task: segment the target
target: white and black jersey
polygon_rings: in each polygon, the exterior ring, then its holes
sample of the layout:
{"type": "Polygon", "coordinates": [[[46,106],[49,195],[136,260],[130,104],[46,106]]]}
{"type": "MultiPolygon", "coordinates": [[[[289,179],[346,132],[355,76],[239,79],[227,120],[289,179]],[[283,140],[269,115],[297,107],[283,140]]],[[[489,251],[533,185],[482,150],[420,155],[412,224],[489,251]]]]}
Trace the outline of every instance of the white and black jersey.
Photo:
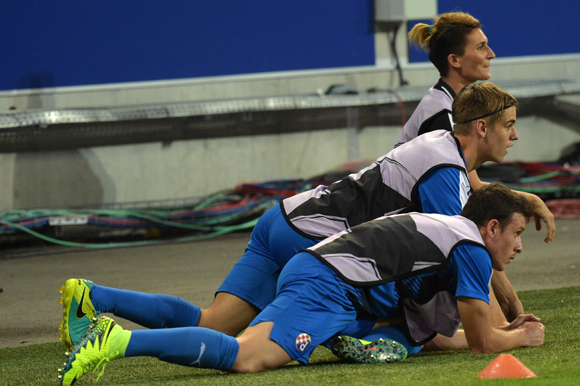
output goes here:
{"type": "Polygon", "coordinates": [[[345,281],[356,286],[372,286],[398,280],[427,271],[435,270],[445,265],[447,260],[458,245],[465,242],[471,242],[485,247],[477,226],[471,221],[461,216],[450,216],[435,214],[410,213],[378,218],[332,236],[306,250],[312,254],[331,268],[345,281]]]}
{"type": "Polygon", "coordinates": [[[442,129],[452,131],[453,127],[453,122],[451,114],[452,108],[452,103],[456,95],[452,88],[440,78],[438,83],[430,89],[422,99],[408,121],[404,126],[396,141],[395,148],[407,142],[418,136],[435,130],[442,129]]]}
{"type": "Polygon", "coordinates": [[[432,214],[411,213],[375,219],[326,239],[306,250],[330,268],[343,280],[356,287],[363,288],[363,307],[379,316],[382,308],[402,310],[404,316],[409,337],[416,345],[423,344],[431,339],[438,333],[453,337],[461,322],[455,296],[466,294],[472,296],[477,293],[487,294],[491,270],[491,261],[478,228],[473,222],[463,217],[432,214]],[[481,254],[483,263],[464,263],[464,256],[481,254]],[[463,280],[462,289],[458,295],[456,286],[459,280],[463,280]],[[455,269],[447,267],[453,257],[455,269]],[[481,281],[488,285],[472,285],[481,281]],[[479,270],[487,264],[488,269],[479,270]]]}
{"type": "MultiPolygon", "coordinates": [[[[416,192],[424,177],[431,172],[445,168],[457,170],[457,181],[450,184],[459,185],[460,179],[468,181],[467,173],[460,144],[452,134],[442,129],[421,136],[406,144],[392,150],[361,171],[336,182],[327,187],[323,186],[285,199],[281,203],[282,212],[292,228],[302,235],[314,239],[321,239],[382,216],[413,211],[421,211],[419,199],[416,192]]],[[[459,192],[455,198],[451,193],[447,200],[460,200],[459,192]]],[[[444,185],[450,185],[447,180],[444,185]]]]}

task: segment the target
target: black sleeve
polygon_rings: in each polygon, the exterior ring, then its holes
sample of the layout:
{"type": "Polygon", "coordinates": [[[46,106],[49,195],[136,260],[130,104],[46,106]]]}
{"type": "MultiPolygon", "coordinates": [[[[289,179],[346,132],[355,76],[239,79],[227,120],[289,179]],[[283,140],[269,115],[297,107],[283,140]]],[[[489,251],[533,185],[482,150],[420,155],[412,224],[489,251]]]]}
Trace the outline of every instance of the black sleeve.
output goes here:
{"type": "Polygon", "coordinates": [[[445,109],[436,114],[423,122],[419,128],[418,135],[421,135],[435,130],[444,129],[448,131],[452,131],[452,127],[449,116],[450,111],[445,109]]]}

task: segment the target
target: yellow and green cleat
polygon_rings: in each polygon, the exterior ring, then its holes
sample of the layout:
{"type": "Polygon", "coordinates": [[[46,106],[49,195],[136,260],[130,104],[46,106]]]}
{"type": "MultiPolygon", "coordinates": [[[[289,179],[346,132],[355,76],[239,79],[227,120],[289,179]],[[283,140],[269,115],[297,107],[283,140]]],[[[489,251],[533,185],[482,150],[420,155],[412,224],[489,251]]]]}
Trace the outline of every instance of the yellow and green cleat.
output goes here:
{"type": "Polygon", "coordinates": [[[66,386],[72,385],[83,375],[91,371],[95,372],[98,368],[102,366],[101,370],[97,378],[97,381],[102,375],[108,362],[114,359],[122,358],[131,336],[130,331],[126,331],[113,320],[104,316],[94,319],[85,335],[77,345],[73,347],[70,353],[65,353],[68,357],[63,369],[59,369],[59,374],[60,384],[66,386]]]}
{"type": "Polygon", "coordinates": [[[339,358],[352,362],[370,364],[382,364],[399,362],[405,359],[408,353],[406,348],[396,341],[389,339],[381,339],[370,342],[343,335],[334,339],[331,343],[331,350],[339,358]]]}
{"type": "Polygon", "coordinates": [[[62,322],[59,328],[60,332],[60,338],[68,349],[70,349],[77,344],[83,337],[92,320],[101,313],[96,311],[91,301],[92,297],[91,293],[94,283],[88,280],[80,279],[70,279],[60,288],[60,292],[64,295],[58,301],[63,304],[63,317],[62,322]]]}

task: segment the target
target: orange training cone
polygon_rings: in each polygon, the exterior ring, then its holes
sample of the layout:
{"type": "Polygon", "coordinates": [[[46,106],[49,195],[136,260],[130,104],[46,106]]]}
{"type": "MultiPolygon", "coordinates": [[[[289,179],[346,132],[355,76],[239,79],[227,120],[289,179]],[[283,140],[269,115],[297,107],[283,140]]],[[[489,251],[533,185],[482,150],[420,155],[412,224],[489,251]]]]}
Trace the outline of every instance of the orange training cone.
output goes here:
{"type": "Polygon", "coordinates": [[[517,359],[513,356],[509,354],[501,354],[476,376],[482,378],[526,378],[537,377],[536,375],[517,359]]]}

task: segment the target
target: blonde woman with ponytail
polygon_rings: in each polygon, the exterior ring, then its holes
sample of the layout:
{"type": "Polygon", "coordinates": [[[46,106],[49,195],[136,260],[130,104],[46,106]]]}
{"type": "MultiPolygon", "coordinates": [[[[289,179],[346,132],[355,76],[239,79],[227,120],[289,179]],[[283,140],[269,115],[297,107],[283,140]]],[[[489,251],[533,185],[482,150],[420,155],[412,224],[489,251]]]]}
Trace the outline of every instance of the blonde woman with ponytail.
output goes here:
{"type": "Polygon", "coordinates": [[[439,72],[440,78],[437,84],[430,89],[421,101],[399,136],[395,147],[407,142],[417,136],[431,131],[441,129],[452,130],[451,107],[456,94],[465,86],[479,80],[486,80],[490,78],[490,60],[496,57],[493,51],[488,45],[488,40],[481,28],[480,22],[471,15],[462,12],[444,13],[435,19],[432,25],[417,23],[409,33],[409,38],[412,43],[429,53],[429,59],[439,72]]]}

